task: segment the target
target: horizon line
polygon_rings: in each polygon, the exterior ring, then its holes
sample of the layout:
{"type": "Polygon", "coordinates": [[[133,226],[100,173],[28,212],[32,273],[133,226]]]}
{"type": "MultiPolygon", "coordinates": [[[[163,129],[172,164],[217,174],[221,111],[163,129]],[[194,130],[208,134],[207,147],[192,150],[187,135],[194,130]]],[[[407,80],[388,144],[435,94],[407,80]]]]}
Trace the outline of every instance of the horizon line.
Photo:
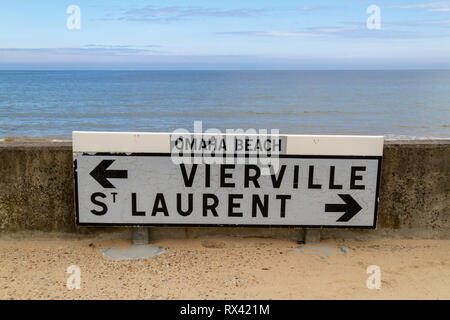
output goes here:
{"type": "Polygon", "coordinates": [[[0,68],[0,72],[7,71],[140,71],[144,72],[149,71],[175,71],[173,72],[182,71],[450,71],[450,67],[444,67],[442,68],[387,68],[359,69],[361,68],[355,69],[348,68],[342,69],[338,68],[322,69],[94,69],[90,68],[84,69],[42,69],[38,68],[32,69],[6,69],[0,68]]]}

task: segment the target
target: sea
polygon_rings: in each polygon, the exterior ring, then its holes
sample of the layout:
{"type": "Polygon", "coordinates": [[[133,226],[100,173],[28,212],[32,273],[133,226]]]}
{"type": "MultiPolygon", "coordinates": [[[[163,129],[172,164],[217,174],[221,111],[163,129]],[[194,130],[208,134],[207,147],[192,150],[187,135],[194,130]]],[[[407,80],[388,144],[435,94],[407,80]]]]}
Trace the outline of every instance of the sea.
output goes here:
{"type": "Polygon", "coordinates": [[[49,137],[70,139],[72,131],[86,131],[171,132],[177,129],[193,130],[195,121],[200,121],[204,130],[214,128],[224,131],[228,129],[256,129],[277,130],[283,134],[383,135],[388,139],[450,139],[450,70],[405,70],[401,71],[0,71],[0,139],[11,137],[49,137]]]}

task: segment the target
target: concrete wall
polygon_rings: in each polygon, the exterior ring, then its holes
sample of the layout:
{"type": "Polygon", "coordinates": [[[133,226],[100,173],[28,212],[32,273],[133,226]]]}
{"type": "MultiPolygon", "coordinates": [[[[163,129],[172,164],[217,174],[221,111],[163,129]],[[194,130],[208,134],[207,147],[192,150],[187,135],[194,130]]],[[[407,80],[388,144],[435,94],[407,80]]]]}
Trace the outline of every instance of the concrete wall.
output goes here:
{"type": "MultiPolygon", "coordinates": [[[[355,230],[327,229],[322,231],[322,237],[405,237],[450,239],[450,140],[437,140],[431,141],[418,140],[389,142],[385,143],[383,160],[378,222],[377,230],[355,230]]],[[[33,142],[0,142],[0,232],[5,233],[30,230],[77,233],[93,233],[130,230],[126,228],[79,228],[75,226],[74,210],[72,152],[70,143],[33,142]]],[[[155,227],[151,230],[153,238],[168,237],[193,237],[201,235],[234,235],[253,236],[296,237],[302,232],[297,229],[275,228],[168,228],[155,227]]]]}

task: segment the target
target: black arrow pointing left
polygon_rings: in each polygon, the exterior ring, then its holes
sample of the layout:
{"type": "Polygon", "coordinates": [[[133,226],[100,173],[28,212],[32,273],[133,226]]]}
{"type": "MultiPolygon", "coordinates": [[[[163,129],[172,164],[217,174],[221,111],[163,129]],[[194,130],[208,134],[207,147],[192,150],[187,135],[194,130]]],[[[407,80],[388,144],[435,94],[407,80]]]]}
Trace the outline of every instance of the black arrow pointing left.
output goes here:
{"type": "Polygon", "coordinates": [[[90,173],[90,174],[102,187],[107,188],[116,188],[108,179],[124,179],[128,178],[127,170],[106,170],[116,160],[102,160],[99,165],[94,168],[90,173]]]}
{"type": "Polygon", "coordinates": [[[342,204],[326,204],[325,207],[325,212],[346,212],[336,221],[339,222],[347,222],[355,216],[362,208],[354,199],[351,195],[347,194],[338,194],[338,196],[346,203],[342,204]]]}

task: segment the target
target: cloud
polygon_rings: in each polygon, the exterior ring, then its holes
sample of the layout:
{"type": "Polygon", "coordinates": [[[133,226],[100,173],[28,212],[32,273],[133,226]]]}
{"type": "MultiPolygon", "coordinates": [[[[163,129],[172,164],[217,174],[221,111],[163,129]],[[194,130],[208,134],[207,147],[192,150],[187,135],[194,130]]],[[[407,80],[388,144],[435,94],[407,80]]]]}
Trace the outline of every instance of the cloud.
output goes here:
{"type": "Polygon", "coordinates": [[[238,31],[234,32],[219,32],[216,34],[229,35],[234,35],[261,36],[282,37],[315,37],[322,36],[321,34],[315,33],[306,32],[284,31],[245,31],[239,32],[241,31],[238,31]]]}
{"type": "Polygon", "coordinates": [[[84,49],[84,53],[90,52],[91,54],[78,54],[81,48],[42,48],[26,49],[22,48],[10,49],[0,49],[0,69],[5,70],[218,70],[222,69],[226,70],[311,69],[346,69],[389,68],[449,68],[448,58],[449,48],[422,48],[413,57],[408,53],[416,51],[400,46],[393,46],[387,51],[385,44],[371,43],[368,47],[365,43],[361,50],[337,53],[331,50],[324,50],[312,54],[302,50],[296,50],[290,54],[262,55],[258,53],[243,55],[214,55],[202,54],[196,55],[128,54],[111,54],[111,50],[99,51],[105,49],[84,49]]]}
{"type": "Polygon", "coordinates": [[[411,9],[426,9],[427,11],[434,12],[446,12],[450,11],[450,2],[446,1],[439,1],[441,2],[436,2],[420,3],[405,5],[393,5],[388,7],[390,8],[411,9]]]}
{"type": "Polygon", "coordinates": [[[349,32],[354,31],[360,29],[360,27],[354,26],[350,27],[346,26],[332,27],[327,26],[329,27],[311,27],[306,29],[312,31],[310,32],[315,32],[325,34],[333,34],[349,32]]]}
{"type": "MultiPolygon", "coordinates": [[[[24,62],[31,61],[40,62],[63,61],[87,61],[93,59],[93,57],[100,59],[112,60],[117,59],[123,59],[120,57],[129,57],[133,56],[138,57],[143,57],[161,53],[160,51],[143,47],[143,48],[124,45],[111,45],[89,44],[82,47],[66,48],[0,48],[0,62],[24,62]]],[[[152,47],[157,45],[151,45],[152,47]]]]}
{"type": "Polygon", "coordinates": [[[417,22],[420,25],[430,25],[435,26],[450,27],[450,19],[446,19],[448,20],[425,20],[417,22]]]}
{"type": "Polygon", "coordinates": [[[325,8],[322,6],[315,5],[313,6],[302,6],[295,9],[298,11],[309,11],[319,9],[325,8]]]}
{"type": "Polygon", "coordinates": [[[244,17],[251,16],[265,12],[268,9],[248,9],[244,8],[223,10],[222,9],[195,7],[183,7],[179,6],[163,7],[146,6],[142,8],[126,10],[118,20],[137,21],[162,21],[166,22],[171,21],[194,17],[244,17]]]}
{"type": "Polygon", "coordinates": [[[446,19],[442,20],[428,20],[410,21],[391,23],[386,23],[385,21],[384,25],[389,26],[402,26],[417,27],[415,26],[424,27],[450,27],[450,19],[446,19]]]}
{"type": "Polygon", "coordinates": [[[131,45],[113,45],[95,44],[89,44],[82,46],[82,48],[97,49],[129,49],[148,48],[154,48],[161,47],[158,45],[145,45],[141,46],[131,45]]]}
{"type": "MultiPolygon", "coordinates": [[[[450,27],[450,19],[432,19],[434,20],[428,19],[430,20],[426,20],[394,21],[390,21],[382,20],[382,29],[390,29],[393,27],[442,27],[447,28],[445,27],[450,27]]],[[[361,27],[365,27],[365,22],[358,21],[347,21],[343,24],[361,27]]]]}
{"type": "Polygon", "coordinates": [[[268,31],[266,32],[262,32],[261,36],[262,35],[268,36],[283,37],[314,37],[321,36],[321,35],[317,33],[300,32],[296,32],[276,31],[268,31]]]}
{"type": "Polygon", "coordinates": [[[255,36],[280,37],[299,37],[304,38],[327,37],[337,35],[356,30],[359,29],[356,27],[312,27],[304,30],[290,31],[271,30],[267,31],[249,31],[223,32],[219,32],[216,34],[229,35],[255,36]]]}
{"type": "MultiPolygon", "coordinates": [[[[446,38],[450,37],[450,33],[441,33],[437,34],[427,33],[419,33],[415,31],[394,30],[385,28],[380,30],[369,30],[363,25],[359,24],[358,26],[328,27],[313,27],[302,30],[290,31],[246,31],[222,32],[216,33],[223,35],[250,36],[283,37],[308,38],[330,38],[363,39],[374,39],[387,40],[396,39],[394,40],[411,39],[438,38],[446,38]]],[[[430,24],[434,21],[428,21],[430,24]]]]}
{"type": "Polygon", "coordinates": [[[440,12],[449,12],[450,10],[450,6],[448,7],[438,8],[434,9],[430,9],[429,11],[440,12]]]}
{"type": "MultiPolygon", "coordinates": [[[[64,69],[62,70],[75,69],[140,70],[146,70],[213,69],[228,68],[237,69],[241,69],[253,66],[257,69],[272,62],[270,59],[253,55],[198,55],[133,54],[135,53],[126,54],[122,50],[121,54],[116,54],[113,50],[97,49],[67,48],[0,48],[0,69],[7,69],[11,70],[18,69],[50,69],[64,69]]],[[[281,59],[279,63],[285,63],[281,59]]]]}
{"type": "Polygon", "coordinates": [[[159,7],[148,5],[143,7],[124,10],[118,15],[109,14],[100,20],[115,20],[124,21],[147,22],[160,22],[164,23],[177,21],[199,17],[204,18],[210,17],[215,18],[240,17],[248,17],[257,16],[265,13],[274,12],[296,12],[301,13],[324,8],[323,6],[311,5],[307,6],[280,8],[247,8],[225,9],[207,7],[193,6],[177,6],[159,7]]]}

